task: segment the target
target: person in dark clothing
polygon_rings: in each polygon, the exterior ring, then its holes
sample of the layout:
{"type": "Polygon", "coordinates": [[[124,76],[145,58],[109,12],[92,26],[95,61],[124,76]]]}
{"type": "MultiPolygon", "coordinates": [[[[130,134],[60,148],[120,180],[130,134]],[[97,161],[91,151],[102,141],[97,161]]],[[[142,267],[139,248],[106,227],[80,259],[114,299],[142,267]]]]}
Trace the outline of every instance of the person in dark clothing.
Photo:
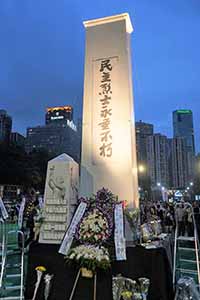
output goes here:
{"type": "Polygon", "coordinates": [[[178,235],[180,236],[184,236],[185,234],[185,219],[184,221],[185,216],[184,205],[180,205],[182,204],[178,205],[177,206],[175,213],[176,221],[178,224],[178,235]]]}
{"type": "Polygon", "coordinates": [[[168,208],[165,213],[164,224],[165,222],[165,231],[166,233],[170,233],[172,232],[173,224],[174,226],[173,217],[169,208],[168,208]]]}
{"type": "Polygon", "coordinates": [[[28,219],[27,220],[26,224],[26,228],[29,229],[29,235],[27,240],[26,238],[25,245],[25,249],[33,239],[34,237],[34,210],[33,210],[30,215],[28,219]]]}
{"type": "Polygon", "coordinates": [[[200,211],[199,204],[195,201],[193,205],[193,209],[195,221],[198,235],[199,241],[200,239],[200,211]]]}
{"type": "Polygon", "coordinates": [[[159,205],[157,205],[157,215],[161,222],[162,231],[164,231],[164,212],[163,208],[159,205]]]}
{"type": "Polygon", "coordinates": [[[29,206],[29,212],[26,217],[26,230],[28,229],[29,231],[29,235],[27,240],[26,238],[25,245],[25,249],[34,239],[34,218],[37,213],[36,206],[37,208],[38,202],[37,200],[35,201],[31,204],[31,210],[29,206]]]}
{"type": "Polygon", "coordinates": [[[189,206],[186,210],[186,223],[187,233],[189,237],[195,236],[194,235],[194,230],[193,221],[193,217],[192,208],[190,207],[189,206]]]}

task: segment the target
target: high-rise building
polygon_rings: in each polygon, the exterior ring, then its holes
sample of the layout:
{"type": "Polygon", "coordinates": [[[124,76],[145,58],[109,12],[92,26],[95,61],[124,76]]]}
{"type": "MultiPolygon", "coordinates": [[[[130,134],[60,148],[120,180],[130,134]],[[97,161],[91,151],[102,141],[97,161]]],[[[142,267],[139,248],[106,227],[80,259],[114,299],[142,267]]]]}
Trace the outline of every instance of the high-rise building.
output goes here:
{"type": "Polygon", "coordinates": [[[46,125],[51,124],[55,125],[54,126],[67,123],[68,121],[72,121],[73,119],[73,110],[72,106],[60,106],[58,107],[51,107],[47,108],[46,113],[45,121],[46,125]]]}
{"type": "MultiPolygon", "coordinates": [[[[46,125],[27,128],[27,135],[25,148],[28,153],[34,150],[45,149],[54,155],[58,155],[64,153],[70,155],[75,161],[80,162],[80,135],[72,119],[69,116],[69,119],[65,116],[57,122],[56,119],[51,119],[52,115],[50,110],[48,116],[49,120],[48,122],[46,114],[46,125]]],[[[61,113],[63,112],[61,108],[61,113]]],[[[74,110],[72,108],[71,112],[74,110]]],[[[54,114],[54,111],[51,112],[54,114]]]]}
{"type": "Polygon", "coordinates": [[[181,188],[185,189],[188,184],[188,169],[187,158],[186,143],[185,139],[180,137],[176,137],[168,140],[169,141],[170,155],[169,162],[170,182],[170,187],[177,189],[181,188]]]}
{"type": "Polygon", "coordinates": [[[187,110],[183,109],[181,110],[177,110],[173,111],[173,129],[174,137],[181,137],[185,139],[186,141],[187,150],[193,153],[195,153],[194,133],[193,122],[193,115],[191,110],[187,110]]]}
{"type": "Polygon", "coordinates": [[[151,135],[153,135],[153,130],[154,132],[153,125],[151,124],[145,123],[140,120],[140,121],[135,123],[136,137],[136,144],[137,156],[137,160],[138,164],[145,164],[146,166],[147,160],[147,137],[151,135]]]}
{"type": "Polygon", "coordinates": [[[193,180],[194,174],[194,169],[195,149],[194,135],[193,120],[193,115],[191,110],[181,109],[182,110],[177,110],[173,112],[173,131],[174,137],[180,137],[185,139],[186,145],[187,156],[189,181],[193,180]]]}
{"type": "Polygon", "coordinates": [[[12,132],[10,136],[10,142],[13,144],[23,147],[25,146],[25,137],[19,133],[17,132],[12,132]]]}
{"type": "Polygon", "coordinates": [[[68,126],[64,127],[55,126],[36,126],[38,127],[27,128],[26,148],[26,152],[31,152],[34,150],[39,150],[44,149],[48,150],[50,154],[57,155],[65,153],[71,156],[75,161],[79,162],[80,158],[80,140],[78,134],[75,130],[68,126]]]}
{"type": "Polygon", "coordinates": [[[169,185],[169,179],[168,158],[168,142],[167,137],[158,133],[147,137],[147,158],[148,170],[148,174],[151,180],[151,183],[153,187],[158,185],[166,187],[170,186],[169,185]]]}
{"type": "Polygon", "coordinates": [[[0,110],[0,142],[2,142],[9,143],[11,131],[12,129],[12,118],[7,114],[6,110],[0,110]]]}

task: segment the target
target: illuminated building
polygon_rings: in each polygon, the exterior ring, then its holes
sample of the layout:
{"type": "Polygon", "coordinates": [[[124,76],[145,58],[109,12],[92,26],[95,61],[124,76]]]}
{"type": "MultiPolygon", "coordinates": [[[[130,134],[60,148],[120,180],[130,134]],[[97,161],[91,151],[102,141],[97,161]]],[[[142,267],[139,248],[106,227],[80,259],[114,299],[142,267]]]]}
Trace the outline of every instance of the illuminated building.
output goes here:
{"type": "Polygon", "coordinates": [[[195,153],[194,135],[193,120],[193,115],[191,110],[177,110],[173,112],[173,127],[174,137],[181,137],[185,139],[186,141],[187,150],[193,153],[195,153]]]}
{"type": "Polygon", "coordinates": [[[7,113],[5,110],[0,110],[0,142],[2,142],[9,143],[10,137],[12,126],[12,119],[7,113]]]}
{"type": "Polygon", "coordinates": [[[73,119],[73,110],[72,106],[60,106],[58,107],[53,107],[47,108],[45,120],[46,125],[50,124],[57,125],[63,124],[67,122],[67,120],[70,121],[74,120],[73,119]]]}
{"type": "Polygon", "coordinates": [[[46,149],[50,153],[54,155],[58,155],[64,153],[70,155],[75,161],[80,162],[80,135],[74,123],[72,118],[73,114],[73,108],[69,106],[65,106],[63,107],[56,107],[47,109],[46,118],[46,125],[27,128],[27,135],[26,144],[25,148],[28,153],[35,150],[46,149]],[[60,118],[55,119],[55,117],[64,117],[60,118]],[[69,111],[66,110],[70,107],[69,111]]]}

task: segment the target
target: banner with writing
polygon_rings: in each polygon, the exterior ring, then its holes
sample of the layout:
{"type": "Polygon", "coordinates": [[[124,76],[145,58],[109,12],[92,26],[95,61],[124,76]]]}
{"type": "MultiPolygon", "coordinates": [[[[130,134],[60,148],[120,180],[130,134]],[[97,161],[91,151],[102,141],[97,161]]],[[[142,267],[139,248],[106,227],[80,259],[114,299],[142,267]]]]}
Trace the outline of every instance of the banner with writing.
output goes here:
{"type": "Polygon", "coordinates": [[[21,202],[19,211],[18,220],[18,228],[21,229],[23,224],[23,218],[25,205],[26,199],[27,198],[23,197],[21,202]]]}
{"type": "Polygon", "coordinates": [[[0,198],[0,205],[1,215],[4,220],[8,218],[8,216],[9,216],[5,206],[1,197],[0,198]]]}
{"type": "Polygon", "coordinates": [[[86,209],[87,205],[85,202],[81,202],[78,207],[73,217],[70,225],[65,235],[60,247],[59,252],[60,253],[64,255],[67,255],[68,251],[69,251],[73,240],[76,229],[77,226],[84,214],[86,209]]]}
{"type": "Polygon", "coordinates": [[[124,235],[124,229],[123,214],[123,210],[122,203],[118,204],[116,204],[114,213],[115,223],[115,227],[114,238],[115,244],[116,260],[120,261],[121,260],[126,260],[126,243],[124,235]]]}

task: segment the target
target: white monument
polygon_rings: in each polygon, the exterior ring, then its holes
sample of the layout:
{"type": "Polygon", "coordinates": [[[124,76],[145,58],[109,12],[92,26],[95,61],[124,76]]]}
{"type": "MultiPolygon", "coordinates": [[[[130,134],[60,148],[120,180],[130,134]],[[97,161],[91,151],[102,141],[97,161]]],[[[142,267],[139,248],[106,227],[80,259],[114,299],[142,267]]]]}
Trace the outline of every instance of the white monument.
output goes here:
{"type": "Polygon", "coordinates": [[[39,240],[40,243],[59,244],[62,240],[63,237],[70,222],[75,206],[77,202],[79,179],[79,169],[78,165],[71,157],[66,154],[62,154],[57,157],[49,161],[48,164],[47,175],[46,180],[43,211],[44,218],[44,222],[42,223],[39,240]]]}
{"type": "Polygon", "coordinates": [[[138,207],[138,193],[135,132],[133,109],[132,77],[130,39],[130,35],[133,30],[128,13],[84,22],[86,30],[85,78],[84,87],[83,120],[82,148],[81,177],[80,196],[89,196],[98,190],[103,187],[110,189],[114,194],[118,195],[120,200],[127,200],[130,207],[138,207]]]}

